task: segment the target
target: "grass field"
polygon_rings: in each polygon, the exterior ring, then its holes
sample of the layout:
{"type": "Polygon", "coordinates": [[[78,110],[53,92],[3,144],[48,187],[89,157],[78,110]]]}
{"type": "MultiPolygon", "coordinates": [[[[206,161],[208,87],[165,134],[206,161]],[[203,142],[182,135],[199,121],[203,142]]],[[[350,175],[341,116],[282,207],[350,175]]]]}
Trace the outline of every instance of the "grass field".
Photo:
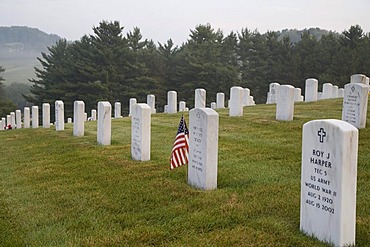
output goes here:
{"type": "MultiPolygon", "coordinates": [[[[128,117],[112,121],[112,145],[103,147],[96,144],[96,122],[86,122],[84,137],[72,137],[72,124],[67,124],[64,132],[57,132],[52,129],[23,129],[0,132],[0,246],[222,246],[328,246],[314,238],[301,234],[299,226],[302,124],[313,119],[341,118],[342,99],[307,103],[297,103],[293,122],[280,122],[275,120],[275,105],[260,105],[244,108],[244,117],[228,117],[227,109],[218,111],[220,115],[218,173],[218,189],[213,191],[198,191],[186,184],[187,166],[169,171],[169,159],[181,114],[152,114],[151,161],[145,162],[132,161],[130,153],[130,121],[128,117]]],[[[356,246],[370,246],[370,128],[360,129],[359,138],[356,237],[356,246]]]]}

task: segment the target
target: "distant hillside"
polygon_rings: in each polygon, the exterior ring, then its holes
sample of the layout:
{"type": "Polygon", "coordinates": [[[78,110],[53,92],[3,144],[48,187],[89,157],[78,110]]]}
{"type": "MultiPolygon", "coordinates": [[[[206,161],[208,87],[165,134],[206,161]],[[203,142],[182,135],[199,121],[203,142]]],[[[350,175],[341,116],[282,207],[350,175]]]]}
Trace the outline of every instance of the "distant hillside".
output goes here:
{"type": "Polygon", "coordinates": [[[17,53],[28,52],[43,52],[48,49],[45,47],[52,45],[62,37],[60,37],[54,34],[48,34],[39,30],[39,29],[34,28],[15,26],[10,27],[0,27],[0,56],[17,53]]]}
{"type": "Polygon", "coordinates": [[[279,36],[278,39],[281,40],[286,36],[289,36],[290,40],[292,43],[296,43],[300,41],[301,39],[301,35],[306,31],[307,31],[312,35],[319,39],[324,35],[329,35],[327,34],[333,33],[337,35],[339,35],[338,33],[334,33],[334,32],[318,28],[311,28],[307,29],[300,30],[294,29],[285,29],[281,31],[279,36]]]}
{"type": "Polygon", "coordinates": [[[40,29],[25,27],[13,26],[11,27],[0,27],[0,66],[3,66],[7,70],[2,74],[5,79],[4,84],[9,84],[13,82],[28,83],[28,79],[34,77],[34,67],[40,65],[36,58],[41,56],[41,52],[46,52],[48,47],[54,45],[61,37],[54,34],[48,34],[39,30],[40,29]]]}

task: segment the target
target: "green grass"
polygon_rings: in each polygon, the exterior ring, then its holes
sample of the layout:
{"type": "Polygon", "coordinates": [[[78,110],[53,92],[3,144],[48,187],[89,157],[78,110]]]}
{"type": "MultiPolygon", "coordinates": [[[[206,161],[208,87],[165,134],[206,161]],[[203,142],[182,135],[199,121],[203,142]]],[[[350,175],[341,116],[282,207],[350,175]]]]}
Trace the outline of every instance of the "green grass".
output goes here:
{"type": "MultiPolygon", "coordinates": [[[[260,105],[244,108],[244,117],[228,117],[228,110],[220,110],[218,181],[218,189],[213,191],[199,191],[188,186],[186,182],[186,166],[169,171],[169,157],[181,114],[157,114],[152,116],[151,162],[139,162],[131,160],[130,149],[130,118],[112,120],[112,145],[103,147],[96,144],[96,122],[86,122],[84,137],[73,137],[71,124],[67,124],[65,132],[57,132],[52,129],[23,129],[0,132],[0,246],[218,246],[328,246],[313,238],[302,234],[299,229],[300,186],[302,126],[305,122],[315,119],[332,118],[340,119],[342,100],[327,100],[314,103],[298,103],[295,107],[294,121],[288,122],[275,121],[275,105],[260,105]]],[[[356,246],[368,246],[370,240],[370,129],[360,129],[358,169],[356,235],[356,246]]]]}

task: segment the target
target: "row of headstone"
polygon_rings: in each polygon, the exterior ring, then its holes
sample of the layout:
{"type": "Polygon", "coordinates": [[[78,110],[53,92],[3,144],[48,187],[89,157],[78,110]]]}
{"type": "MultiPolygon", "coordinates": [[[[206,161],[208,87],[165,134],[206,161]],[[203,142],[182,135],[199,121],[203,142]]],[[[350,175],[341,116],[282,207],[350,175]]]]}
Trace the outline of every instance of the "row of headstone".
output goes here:
{"type": "MultiPolygon", "coordinates": [[[[235,115],[233,112],[235,107],[240,108],[246,106],[255,105],[254,97],[250,95],[250,91],[248,88],[244,88],[238,87],[238,89],[241,89],[240,96],[241,101],[236,99],[232,97],[232,93],[231,92],[235,89],[230,89],[230,95],[229,108],[233,108],[231,116],[243,116],[242,111],[239,110],[239,113],[235,115]],[[232,107],[230,107],[234,101],[238,103],[234,103],[232,107]]],[[[167,94],[167,103],[164,107],[164,113],[177,113],[177,91],[169,91],[167,94]]],[[[199,88],[195,90],[195,100],[194,104],[195,108],[206,108],[206,90],[199,88]]],[[[221,92],[216,94],[216,102],[211,102],[210,107],[212,109],[220,109],[225,108],[225,94],[221,92]]],[[[186,106],[186,101],[179,101],[179,112],[182,112],[190,110],[186,106]]]]}
{"type": "MultiPolygon", "coordinates": [[[[10,129],[18,129],[22,128],[22,120],[21,111],[19,110],[14,111],[16,112],[11,112],[6,118],[6,120],[4,116],[1,120],[1,125],[0,123],[1,130],[10,129]]],[[[29,106],[24,108],[24,112],[23,127],[26,128],[30,128],[31,126],[31,121],[32,123],[32,128],[38,128],[39,126],[39,110],[38,106],[32,106],[32,120],[31,117],[30,110],[29,106]]],[[[42,108],[43,112],[43,127],[46,128],[50,128],[50,106],[48,103],[44,103],[42,108]]]]}
{"type": "MultiPolygon", "coordinates": [[[[267,99],[266,104],[276,104],[278,100],[279,91],[280,91],[279,89],[281,85],[279,83],[275,82],[269,84],[269,91],[267,94],[267,99]]],[[[295,88],[292,86],[294,91],[293,92],[293,98],[294,102],[302,102],[304,101],[304,97],[301,94],[301,89],[299,88],[295,88]]]]}
{"type": "MultiPolygon", "coordinates": [[[[300,230],[309,235],[313,235],[323,242],[327,242],[336,246],[355,246],[357,172],[358,140],[358,129],[365,128],[368,101],[369,83],[369,78],[361,74],[355,74],[350,77],[350,82],[344,86],[342,116],[342,120],[316,120],[308,122],[303,126],[301,184],[300,230]]],[[[317,91],[317,80],[312,79],[306,84],[306,88],[314,87],[311,92],[317,91]]],[[[315,94],[311,94],[308,101],[315,101],[315,94]]],[[[330,86],[325,85],[326,90],[330,91],[330,86]]]]}

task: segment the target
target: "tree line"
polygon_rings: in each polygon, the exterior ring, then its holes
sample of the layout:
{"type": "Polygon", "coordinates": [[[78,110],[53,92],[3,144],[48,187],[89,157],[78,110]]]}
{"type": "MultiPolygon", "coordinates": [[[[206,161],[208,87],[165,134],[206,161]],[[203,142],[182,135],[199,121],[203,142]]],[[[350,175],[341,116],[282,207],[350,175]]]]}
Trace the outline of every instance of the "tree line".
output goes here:
{"type": "Polygon", "coordinates": [[[278,32],[271,31],[264,34],[244,28],[239,32],[231,32],[227,35],[209,25],[199,25],[191,31],[188,40],[180,46],[176,46],[171,39],[162,44],[143,38],[139,28],[135,28],[124,36],[123,28],[118,21],[109,22],[103,21],[98,26],[93,28],[93,34],[84,36],[78,41],[68,42],[64,39],[57,41],[55,45],[48,48],[49,53],[42,53],[38,59],[42,65],[42,69],[35,68],[36,78],[32,79],[31,94],[24,97],[36,106],[48,101],[53,107],[55,100],[64,100],[67,116],[72,116],[73,100],[84,100],[87,111],[95,109],[98,101],[104,100],[112,102],[121,101],[126,113],[129,98],[134,97],[140,102],[146,102],[146,94],[156,94],[157,109],[161,110],[166,102],[166,91],[173,90],[178,91],[178,100],[185,100],[191,108],[194,103],[194,89],[203,87],[207,92],[207,104],[214,100],[217,92],[224,92],[227,98],[231,87],[237,85],[249,88],[257,103],[265,103],[269,84],[273,82],[292,85],[304,89],[305,78],[317,78],[322,86],[326,81],[341,86],[347,83],[351,74],[360,73],[370,75],[370,33],[365,34],[359,25],[352,26],[341,34],[330,33],[318,39],[308,31],[304,32],[299,42],[293,44],[287,35],[281,39],[278,32]]]}

